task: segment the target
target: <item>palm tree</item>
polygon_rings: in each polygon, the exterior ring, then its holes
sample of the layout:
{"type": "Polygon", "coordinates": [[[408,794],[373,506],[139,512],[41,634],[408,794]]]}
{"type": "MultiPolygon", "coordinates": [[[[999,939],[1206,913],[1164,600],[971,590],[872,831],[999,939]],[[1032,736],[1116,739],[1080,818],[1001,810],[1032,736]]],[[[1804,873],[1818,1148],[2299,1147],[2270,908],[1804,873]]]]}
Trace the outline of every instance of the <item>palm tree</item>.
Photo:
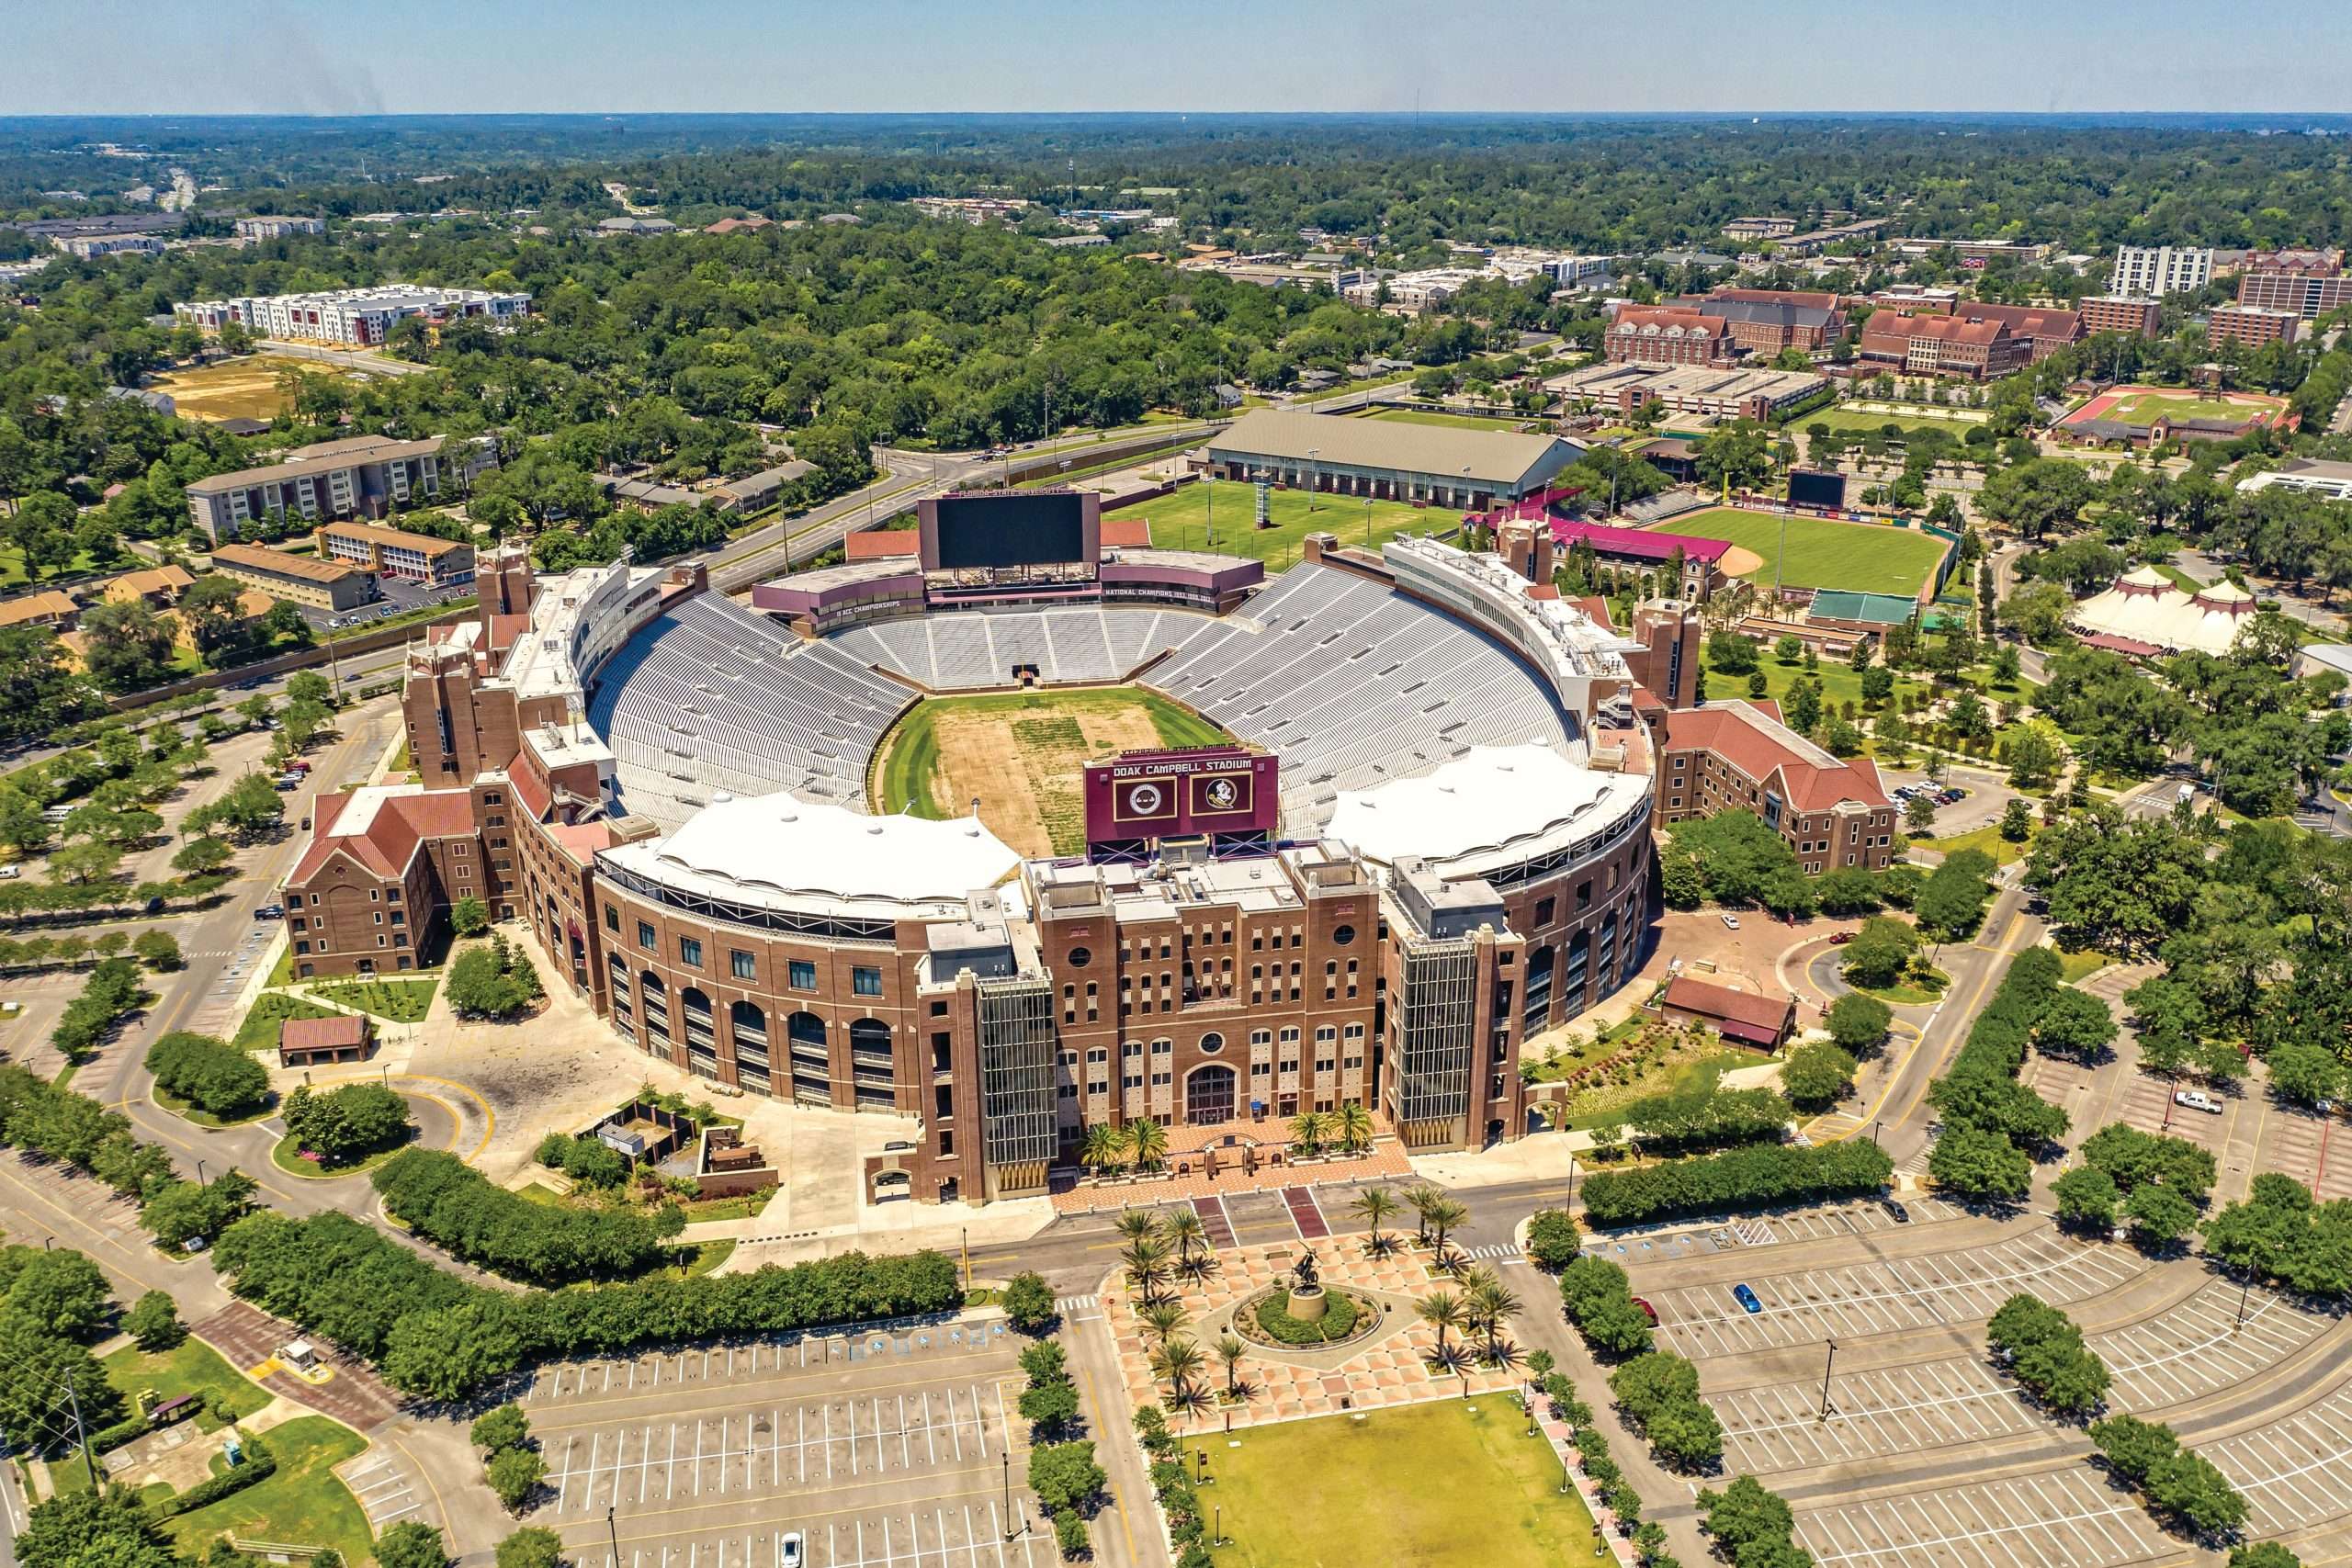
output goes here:
{"type": "Polygon", "coordinates": [[[1193,1254],[1196,1246],[1206,1251],[1206,1238],[1204,1225],[1198,1213],[1188,1205],[1167,1211],[1161,1217],[1159,1234],[1163,1240],[1175,1247],[1179,1269],[1191,1270],[1193,1262],[1193,1254]]]}
{"type": "Polygon", "coordinates": [[[1335,1128],[1339,1140],[1350,1152],[1361,1154],[1368,1150],[1373,1140],[1374,1126],[1371,1114],[1362,1104],[1351,1101],[1341,1105],[1335,1115],[1335,1128]]]}
{"type": "Polygon", "coordinates": [[[1160,1301],[1148,1303],[1138,1310],[1136,1316],[1163,1344],[1190,1322],[1188,1311],[1179,1303],[1172,1301],[1160,1301]]]}
{"type": "Polygon", "coordinates": [[[1371,1233],[1368,1245],[1370,1255],[1376,1258],[1384,1254],[1386,1248],[1380,1232],[1381,1224],[1399,1213],[1400,1206],[1396,1198],[1385,1188],[1374,1187],[1364,1191],[1351,1202],[1351,1211],[1367,1222],[1371,1233]]]}
{"type": "Polygon", "coordinates": [[[1310,1111],[1297,1114],[1290,1122],[1291,1143],[1302,1155],[1318,1153],[1329,1137],[1329,1117],[1324,1112],[1310,1111]]]}
{"type": "Polygon", "coordinates": [[[1166,1277],[1168,1259],[1165,1245],[1154,1237],[1146,1236],[1129,1244],[1120,1256],[1131,1282],[1140,1292],[1147,1304],[1155,1299],[1158,1287],[1166,1277]]]}
{"type": "Polygon", "coordinates": [[[1486,1343],[1487,1359],[1499,1360],[1499,1337],[1503,1322],[1520,1311],[1524,1303],[1489,1269],[1482,1267],[1473,1272],[1465,1292],[1465,1305],[1486,1343]]]}
{"type": "Polygon", "coordinates": [[[1445,1252],[1448,1231],[1468,1218],[1468,1211],[1464,1203],[1441,1193],[1422,1216],[1431,1232],[1431,1245],[1441,1256],[1445,1252]]]}
{"type": "Polygon", "coordinates": [[[1130,1123],[1130,1144],[1133,1159],[1137,1168],[1148,1169],[1159,1168],[1168,1150],[1169,1142],[1166,1129],[1155,1122],[1147,1120],[1130,1123]]]}
{"type": "Polygon", "coordinates": [[[1448,1331],[1459,1329],[1468,1321],[1466,1310],[1461,1298],[1450,1291],[1440,1290],[1417,1303],[1416,1312],[1420,1320],[1438,1329],[1437,1359],[1442,1362],[1450,1359],[1447,1337],[1448,1331]]]}
{"type": "Polygon", "coordinates": [[[1226,1371],[1227,1377],[1227,1396],[1238,1399],[1238,1369],[1247,1355],[1247,1348],[1242,1341],[1228,1332],[1220,1337],[1213,1347],[1216,1356],[1226,1371]]]}
{"type": "Polygon", "coordinates": [[[1159,1223],[1157,1213],[1150,1209],[1122,1208],[1114,1227],[1123,1241],[1131,1244],[1152,1236],[1157,1233],[1159,1223]]]}
{"type": "Polygon", "coordinates": [[[1176,1398],[1182,1401],[1193,1393],[1193,1381],[1204,1366],[1204,1358],[1197,1346],[1190,1339],[1169,1339],[1150,1352],[1149,1364],[1155,1378],[1166,1382],[1176,1398]]]}
{"type": "Polygon", "coordinates": [[[1434,1210],[1447,1201],[1444,1194],[1437,1189],[1424,1185],[1408,1190],[1404,1195],[1406,1203],[1415,1211],[1417,1217],[1417,1232],[1419,1240],[1426,1246],[1430,1237],[1430,1216],[1434,1210]]]}
{"type": "Polygon", "coordinates": [[[1081,1165],[1100,1175],[1125,1165],[1128,1154],[1128,1141],[1121,1129],[1111,1123],[1098,1122],[1088,1130],[1079,1154],[1081,1165]]]}

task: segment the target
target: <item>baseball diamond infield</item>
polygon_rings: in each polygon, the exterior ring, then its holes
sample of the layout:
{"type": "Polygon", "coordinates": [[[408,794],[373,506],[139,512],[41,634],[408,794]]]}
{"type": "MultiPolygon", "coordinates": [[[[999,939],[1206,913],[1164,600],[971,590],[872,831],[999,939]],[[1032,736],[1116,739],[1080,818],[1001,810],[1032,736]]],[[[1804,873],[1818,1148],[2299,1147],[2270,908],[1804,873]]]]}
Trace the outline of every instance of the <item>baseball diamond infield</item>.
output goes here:
{"type": "Polygon", "coordinates": [[[1227,732],[1178,702],[1139,687],[1117,686],[1006,693],[929,699],[910,709],[882,739],[868,794],[876,810],[938,819],[962,815],[978,797],[979,818],[989,830],[1024,856],[1071,853],[1084,850],[1083,764],[1121,750],[1230,744],[1227,732]]]}

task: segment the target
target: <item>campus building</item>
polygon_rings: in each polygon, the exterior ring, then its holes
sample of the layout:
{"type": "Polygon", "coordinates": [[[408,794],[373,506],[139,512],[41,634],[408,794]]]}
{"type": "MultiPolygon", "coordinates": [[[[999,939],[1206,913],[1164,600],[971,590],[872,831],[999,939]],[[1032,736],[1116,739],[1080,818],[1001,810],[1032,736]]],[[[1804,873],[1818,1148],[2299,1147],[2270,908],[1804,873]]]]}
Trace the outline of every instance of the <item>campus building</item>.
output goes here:
{"type": "Polygon", "coordinates": [[[2085,334],[2122,333],[2154,340],[2160,333],[2162,308],[2155,299],[2143,297],[2107,296],[2086,298],[2079,302],[2078,311],[2085,334]]]}
{"type": "Polygon", "coordinates": [[[1837,293],[1719,288],[1703,296],[1680,301],[1702,314],[1724,321],[1738,350],[1770,358],[1792,347],[1811,353],[1829,347],[1846,333],[1846,315],[1837,293]]]}
{"type": "Polygon", "coordinates": [[[249,520],[274,515],[316,521],[359,516],[382,519],[396,506],[427,503],[439,495],[444,479],[443,436],[407,441],[371,435],[328,441],[293,449],[278,463],[203,478],[184,486],[195,525],[214,541],[236,539],[249,520]]]}
{"type": "Polygon", "coordinates": [[[475,572],[475,549],[470,544],[360,522],[341,522],[324,525],[315,535],[321,558],[354,564],[368,571],[412,580],[434,587],[456,586],[472,581],[475,572]]]}
{"type": "Polygon", "coordinates": [[[232,542],[215,545],[210,556],[211,569],[277,598],[334,612],[345,611],[380,597],[380,592],[372,575],[354,566],[262,547],[232,542]]]}
{"type": "Polygon", "coordinates": [[[1842,761],[1785,726],[1773,705],[1730,700],[1669,715],[1658,738],[1655,782],[1661,825],[1734,809],[1753,812],[1785,840],[1809,874],[1849,866],[1881,871],[1902,854],[1894,808],[1885,794],[1873,761],[1866,756],[1842,761]]]}
{"type": "Polygon", "coordinates": [[[1859,345],[1861,360],[1898,370],[1906,375],[1950,376],[1980,380],[2006,376],[2029,363],[2033,347],[2027,339],[2013,334],[2007,323],[1992,320],[1968,320],[1956,315],[1904,316],[1877,311],[1865,322],[1859,345]]]}
{"type": "Polygon", "coordinates": [[[2275,267],[2247,271],[2240,276],[2236,304],[2241,307],[2288,312],[2307,321],[2352,304],[2352,276],[2344,276],[2340,262],[2315,261],[2297,268],[2275,267]]]}
{"type": "Polygon", "coordinates": [[[2210,344],[2234,344],[2250,350],[2270,343],[2294,343],[2301,333],[2304,319],[2298,311],[2243,305],[2219,307],[2210,313],[2207,334],[2210,344]]]}
{"type": "Polygon", "coordinates": [[[2211,247],[2128,246],[2120,247],[2111,275],[2109,295],[2152,299],[2202,289],[2212,279],[2214,253],[2211,247]]]}
{"type": "Polygon", "coordinates": [[[418,316],[435,326],[460,318],[483,318],[495,324],[505,324],[527,313],[530,296],[524,292],[435,288],[402,283],[327,292],[192,301],[173,306],[175,317],[215,332],[233,320],[259,336],[364,346],[381,345],[399,321],[418,316]]]}
{"type": "Polygon", "coordinates": [[[1693,309],[1631,307],[1621,307],[1603,336],[1604,358],[1612,363],[1687,366],[1714,366],[1727,363],[1737,355],[1737,345],[1728,321],[1693,309]]]}
{"type": "Polygon", "coordinates": [[[322,234],[327,231],[324,220],[313,217],[265,216],[258,215],[237,219],[234,227],[238,238],[250,241],[259,241],[307,234],[322,234]]]}
{"type": "Polygon", "coordinates": [[[1261,410],[1251,412],[1211,437],[1204,460],[1211,478],[1232,480],[1263,479],[1284,486],[1347,495],[1476,509],[1521,499],[1544,490],[1552,477],[1581,455],[1580,447],[1552,436],[1351,419],[1307,412],[1261,410]]]}

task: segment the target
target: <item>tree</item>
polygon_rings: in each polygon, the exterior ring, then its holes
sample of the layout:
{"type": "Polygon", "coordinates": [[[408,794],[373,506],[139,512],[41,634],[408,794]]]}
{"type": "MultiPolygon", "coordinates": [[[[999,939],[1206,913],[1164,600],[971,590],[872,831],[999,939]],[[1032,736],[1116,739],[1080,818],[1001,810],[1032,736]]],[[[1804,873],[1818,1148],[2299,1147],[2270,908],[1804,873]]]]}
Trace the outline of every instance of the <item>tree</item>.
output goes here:
{"type": "Polygon", "coordinates": [[[1048,1513],[1087,1512],[1107,1484],[1107,1474],[1094,1460],[1094,1443],[1083,1440],[1039,1445],[1032,1448],[1027,1470],[1030,1487],[1048,1513]]]}
{"type": "Polygon", "coordinates": [[[474,1446],[492,1453],[522,1447],[529,1442],[531,1434],[527,1416],[516,1404],[510,1403],[497,1406],[474,1421],[469,1429],[469,1437],[474,1446]]]}
{"type": "Polygon", "coordinates": [[[98,1491],[62,1492],[32,1508],[14,1544],[17,1562],[33,1565],[58,1565],[62,1568],[182,1568],[186,1561],[173,1551],[158,1519],[147,1510],[135,1488],[112,1483],[98,1491]]]}
{"type": "Polygon", "coordinates": [[[461,939],[478,936],[488,931],[491,922],[487,908],[479,897],[469,894],[460,897],[451,906],[449,918],[454,933],[461,939]]]}
{"type": "Polygon", "coordinates": [[[71,1339],[86,1338],[105,1325],[112,1303],[107,1280],[96,1264],[78,1251],[9,1247],[6,1256],[15,1268],[5,1296],[6,1308],[59,1337],[71,1339]]]}
{"type": "Polygon", "coordinates": [[[152,930],[141,933],[130,943],[133,953],[152,969],[159,973],[177,971],[184,962],[178,941],[168,932],[152,930]]]}
{"type": "Polygon", "coordinates": [[[450,965],[445,991],[452,1009],[461,1016],[503,1019],[521,1013],[540,993],[527,960],[510,953],[503,962],[499,951],[487,947],[467,950],[450,965]]]}
{"type": "Polygon", "coordinates": [[[1838,998],[1827,1011],[1826,1024],[1832,1038],[1839,1047],[1857,1055],[1883,1047],[1892,1028],[1892,1010],[1885,1002],[1859,992],[1849,992],[1838,998]]]}
{"type": "Polygon", "coordinates": [[[485,1476],[492,1490],[510,1512],[520,1513],[545,1476],[547,1464],[537,1452],[528,1448],[509,1448],[494,1453],[486,1464],[485,1476]]]}
{"type": "Polygon", "coordinates": [[[284,1099],[283,1118],[299,1148],[321,1155],[331,1165],[390,1145],[407,1135],[410,1126],[406,1104],[398,1094],[379,1084],[358,1082],[322,1093],[300,1085],[284,1099]]]}
{"type": "Polygon", "coordinates": [[[121,694],[160,683],[175,651],[175,636],[171,626],[156,615],[142,599],[96,604],[83,614],[80,623],[85,647],[84,661],[92,680],[108,691],[121,694]]]}
{"type": "Polygon", "coordinates": [[[2232,1549],[2225,1568],[2302,1568],[2301,1560],[2291,1551],[2276,1540],[2239,1544],[2232,1549]]]}
{"type": "Polygon", "coordinates": [[[2052,1185],[2060,1222],[2088,1231],[2105,1232],[2113,1228],[2120,1196],[2115,1181],[2105,1172],[2085,1165],[2064,1172],[2052,1185]]]}
{"type": "Polygon", "coordinates": [[[2048,1000],[2032,1030],[2035,1047],[2045,1054],[2067,1056],[2087,1064],[2100,1058],[2118,1032],[2115,1020],[2105,1000],[2072,987],[2063,987],[2048,1000]]]}
{"type": "Polygon", "coordinates": [[[1773,653],[1777,662],[1789,665],[1796,664],[1803,657],[1807,646],[1803,639],[1792,634],[1784,634],[1775,640],[1773,653]]]}
{"type": "Polygon", "coordinates": [[[2342,1065],[2324,1046],[2289,1041],[2273,1047],[2265,1059],[2272,1089],[2287,1100],[2311,1107],[2342,1098],[2346,1075],[2342,1065]]]}
{"type": "Polygon", "coordinates": [[[1905,804],[1904,815],[1906,829],[1914,834],[1926,834],[1933,829],[1936,803],[1928,795],[1914,795],[1905,804]]]}
{"type": "MultiPolygon", "coordinates": [[[[559,1568],[563,1562],[561,1538],[553,1530],[543,1527],[525,1527],[503,1538],[495,1548],[495,1568],[559,1568]]],[[[386,1568],[379,1544],[378,1557],[379,1568],[386,1568]]]]}
{"type": "Polygon", "coordinates": [[[199,875],[220,869],[233,858],[233,852],[228,844],[217,838],[199,836],[187,840],[175,854],[171,863],[173,868],[186,875],[199,875]]]}
{"type": "Polygon", "coordinates": [[[1374,1187],[1366,1190],[1350,1203],[1351,1212],[1366,1222],[1369,1233],[1367,1247],[1372,1256],[1378,1257],[1386,1250],[1386,1244],[1379,1230],[1383,1223],[1395,1217],[1400,1212],[1400,1204],[1386,1188],[1374,1187]]]}
{"type": "Polygon", "coordinates": [[[1748,1475],[1736,1478],[1722,1493],[1704,1488],[1696,1495],[1705,1530],[1736,1562],[1743,1557],[1741,1549],[1751,1542],[1788,1539],[1793,1530],[1793,1514],[1788,1505],[1748,1475]]]}
{"type": "Polygon", "coordinates": [[[1009,1319],[1017,1330],[1029,1334],[1041,1334],[1050,1327],[1057,1315],[1054,1294],[1043,1278],[1034,1271],[1023,1271],[1012,1278],[1003,1292],[1002,1303],[1009,1319]]]}
{"type": "Polygon", "coordinates": [[[1918,946],[1916,929],[1906,922],[1891,917],[1881,916],[1868,919],[1843,950],[1841,971],[1850,984],[1880,988],[1896,983],[1918,946]]]}
{"type": "Polygon", "coordinates": [[[2030,1188],[2031,1160],[2000,1133],[1971,1126],[1947,1125],[1937,1140],[1929,1157],[1929,1173],[1939,1184],[1968,1198],[2014,1201],[2022,1199],[2030,1188]]]}
{"type": "Polygon", "coordinates": [[[1819,1110],[1835,1103],[1849,1091],[1858,1065],[1854,1056],[1838,1044],[1828,1042],[1814,1042],[1795,1047],[1781,1068],[1781,1086],[1790,1101],[1800,1109],[1819,1110]]]}
{"type": "Polygon", "coordinates": [[[144,1292],[124,1316],[122,1325],[142,1350],[153,1353],[173,1349],[187,1337],[179,1320],[175,1303],[168,1293],[158,1289],[144,1292]]]}
{"type": "Polygon", "coordinates": [[[1815,904],[1820,913],[1832,918],[1844,918],[1877,912],[1885,901],[1875,876],[1860,866],[1838,866],[1823,874],[1815,883],[1815,904]]]}
{"type": "Polygon", "coordinates": [[[2149,1184],[2134,1189],[2123,1201],[2123,1211],[2136,1241],[2152,1249],[2165,1249],[2194,1231],[2199,1215],[2188,1199],[2169,1186],[2149,1184]]]}
{"type": "Polygon", "coordinates": [[[2032,810],[2022,798],[2013,798],[2006,804],[1999,824],[2000,836],[2008,842],[2022,842],[2030,836],[2032,829],[2032,810]]]}
{"type": "Polygon", "coordinates": [[[1565,1210],[1539,1210],[1530,1220],[1527,1242],[1527,1254],[1539,1269],[1557,1275],[1581,1253],[1581,1233],[1573,1217],[1565,1210]]]}

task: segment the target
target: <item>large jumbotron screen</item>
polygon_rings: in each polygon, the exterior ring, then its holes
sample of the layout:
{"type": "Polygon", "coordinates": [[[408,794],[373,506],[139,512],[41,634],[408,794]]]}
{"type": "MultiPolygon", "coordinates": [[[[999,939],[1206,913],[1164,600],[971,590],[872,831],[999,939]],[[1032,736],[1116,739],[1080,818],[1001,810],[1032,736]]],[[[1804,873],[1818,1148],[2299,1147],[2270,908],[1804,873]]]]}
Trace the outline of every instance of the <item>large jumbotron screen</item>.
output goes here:
{"type": "Polygon", "coordinates": [[[1005,491],[946,496],[922,502],[919,509],[924,569],[941,570],[1012,568],[1092,561],[1099,549],[1099,499],[1091,492],[1005,491]]]}
{"type": "Polygon", "coordinates": [[[1275,757],[1227,747],[1125,754],[1111,761],[1088,764],[1083,773],[1087,836],[1090,842],[1172,838],[1202,833],[1272,832],[1280,812],[1279,765],[1275,757]]]}
{"type": "Polygon", "coordinates": [[[1846,479],[1840,474],[1792,468],[1789,475],[1789,499],[1792,505],[1835,511],[1843,509],[1846,491],[1846,479]]]}

